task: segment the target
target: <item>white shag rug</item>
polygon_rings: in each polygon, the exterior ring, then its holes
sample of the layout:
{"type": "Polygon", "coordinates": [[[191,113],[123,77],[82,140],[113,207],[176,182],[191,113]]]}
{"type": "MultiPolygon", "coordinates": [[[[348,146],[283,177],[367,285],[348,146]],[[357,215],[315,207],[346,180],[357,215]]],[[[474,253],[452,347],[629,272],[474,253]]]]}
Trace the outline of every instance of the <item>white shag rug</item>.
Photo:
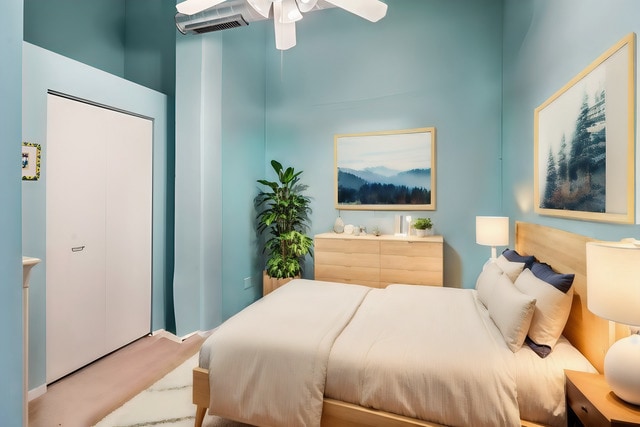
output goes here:
{"type": "MultiPolygon", "coordinates": [[[[97,423],[94,427],[144,427],[151,426],[174,427],[193,427],[195,418],[195,406],[192,402],[192,369],[198,365],[198,354],[196,354],[148,388],[140,393],[97,423]]],[[[240,427],[246,425],[207,415],[204,420],[203,427],[240,427]]]]}

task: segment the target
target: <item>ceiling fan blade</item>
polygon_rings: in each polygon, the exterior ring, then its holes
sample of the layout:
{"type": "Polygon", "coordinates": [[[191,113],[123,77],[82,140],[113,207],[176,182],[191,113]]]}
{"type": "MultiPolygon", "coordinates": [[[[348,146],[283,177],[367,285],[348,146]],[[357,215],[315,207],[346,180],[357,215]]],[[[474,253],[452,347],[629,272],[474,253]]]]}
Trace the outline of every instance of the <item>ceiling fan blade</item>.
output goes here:
{"type": "Polygon", "coordinates": [[[378,0],[326,0],[327,2],[359,16],[372,22],[376,22],[386,16],[387,6],[388,5],[378,0]]]}
{"type": "Polygon", "coordinates": [[[295,1],[296,0],[281,0],[282,7],[282,11],[281,22],[284,23],[289,23],[298,21],[302,19],[302,15],[299,10],[295,1]]]}
{"type": "Polygon", "coordinates": [[[316,6],[317,0],[296,0],[300,12],[305,13],[310,11],[316,6]]]}
{"type": "Polygon", "coordinates": [[[268,19],[269,18],[270,10],[272,2],[271,0],[247,0],[247,1],[253,8],[255,10],[264,17],[268,19]]]}
{"type": "Polygon", "coordinates": [[[215,6],[227,0],[186,0],[176,5],[176,10],[180,13],[188,15],[192,15],[215,6]]]}
{"type": "Polygon", "coordinates": [[[296,35],[295,22],[286,23],[282,22],[283,9],[281,0],[273,2],[274,19],[275,40],[276,48],[280,50],[286,50],[296,45],[296,35]]]}

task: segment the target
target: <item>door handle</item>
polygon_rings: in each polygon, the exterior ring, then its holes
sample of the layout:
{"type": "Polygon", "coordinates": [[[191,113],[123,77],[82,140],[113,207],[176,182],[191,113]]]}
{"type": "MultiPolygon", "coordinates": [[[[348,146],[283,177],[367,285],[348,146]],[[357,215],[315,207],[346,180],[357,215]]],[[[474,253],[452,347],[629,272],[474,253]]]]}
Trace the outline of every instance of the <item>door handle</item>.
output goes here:
{"type": "Polygon", "coordinates": [[[82,251],[85,247],[84,244],[83,246],[72,247],[71,250],[73,252],[78,252],[82,251]]]}

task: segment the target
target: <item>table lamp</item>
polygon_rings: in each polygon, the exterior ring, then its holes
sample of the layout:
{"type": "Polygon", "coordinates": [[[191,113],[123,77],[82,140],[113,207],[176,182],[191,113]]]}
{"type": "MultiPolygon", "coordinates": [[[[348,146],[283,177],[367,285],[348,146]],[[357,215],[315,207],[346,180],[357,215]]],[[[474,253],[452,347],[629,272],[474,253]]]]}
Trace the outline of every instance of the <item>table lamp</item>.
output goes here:
{"type": "MultiPolygon", "coordinates": [[[[600,317],[616,322],[635,327],[640,326],[640,242],[629,239],[622,242],[588,242],[586,247],[587,283],[587,305],[589,310],[600,317]]],[[[604,364],[604,373],[606,381],[615,395],[629,403],[640,405],[640,336],[637,329],[632,329],[632,334],[614,343],[606,353],[604,364]]]]}
{"type": "Polygon", "coordinates": [[[509,217],[487,216],[476,216],[476,243],[482,245],[491,246],[491,260],[495,260],[497,255],[496,246],[505,246],[509,244],[509,217]]]}

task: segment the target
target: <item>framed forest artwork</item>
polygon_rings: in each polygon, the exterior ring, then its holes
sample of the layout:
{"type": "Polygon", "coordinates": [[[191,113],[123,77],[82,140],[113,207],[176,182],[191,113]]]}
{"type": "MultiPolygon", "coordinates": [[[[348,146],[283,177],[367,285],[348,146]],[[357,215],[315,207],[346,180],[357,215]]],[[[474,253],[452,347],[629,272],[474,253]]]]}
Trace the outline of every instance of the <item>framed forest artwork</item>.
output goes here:
{"type": "Polygon", "coordinates": [[[635,51],[635,34],[631,33],[613,46],[534,111],[534,195],[535,211],[540,214],[595,221],[634,223],[634,163],[635,105],[634,101],[635,51]]]}
{"type": "Polygon", "coordinates": [[[366,133],[334,135],[335,177],[335,207],[340,210],[435,210],[436,191],[435,180],[436,176],[435,157],[436,131],[434,127],[366,133]]]}

